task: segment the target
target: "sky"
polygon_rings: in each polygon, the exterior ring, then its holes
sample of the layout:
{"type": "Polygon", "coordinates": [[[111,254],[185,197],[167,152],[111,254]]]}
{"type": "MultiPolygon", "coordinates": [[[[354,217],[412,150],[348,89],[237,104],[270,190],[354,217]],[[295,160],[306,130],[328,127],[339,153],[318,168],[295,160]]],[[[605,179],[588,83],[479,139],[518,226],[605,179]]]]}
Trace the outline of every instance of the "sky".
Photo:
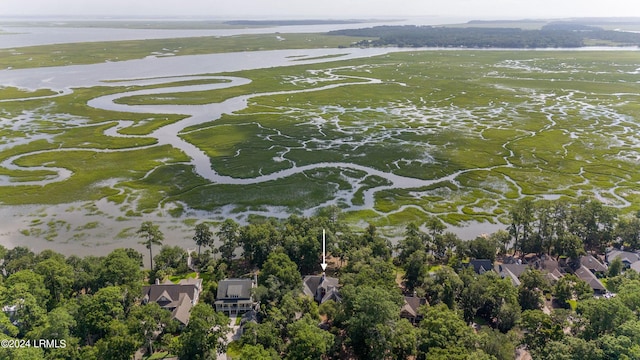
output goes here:
{"type": "Polygon", "coordinates": [[[281,19],[302,18],[306,19],[331,18],[354,18],[426,16],[458,17],[474,19],[506,19],[576,17],[614,17],[631,16],[640,17],[640,1],[636,0],[430,0],[241,0],[0,0],[0,16],[77,16],[81,15],[143,17],[147,16],[184,17],[193,16],[202,17],[248,19],[276,18],[281,19]]]}

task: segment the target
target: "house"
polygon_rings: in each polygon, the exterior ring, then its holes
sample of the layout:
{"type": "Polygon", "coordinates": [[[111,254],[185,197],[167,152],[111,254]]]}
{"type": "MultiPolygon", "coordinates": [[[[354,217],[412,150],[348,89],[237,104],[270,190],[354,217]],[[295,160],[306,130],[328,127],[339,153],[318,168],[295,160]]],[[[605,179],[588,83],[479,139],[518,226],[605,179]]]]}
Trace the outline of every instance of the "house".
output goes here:
{"type": "Polygon", "coordinates": [[[606,260],[610,265],[616,258],[620,258],[625,268],[629,268],[633,264],[640,261],[640,254],[633,252],[619,250],[614,249],[606,253],[606,260]]]}
{"type": "Polygon", "coordinates": [[[558,270],[562,265],[552,257],[545,255],[541,255],[543,256],[530,263],[534,269],[545,271],[549,273],[555,272],[553,270],[558,270]]]}
{"type": "Polygon", "coordinates": [[[249,311],[248,311],[242,315],[240,323],[240,326],[238,330],[238,335],[240,335],[241,336],[244,332],[247,325],[251,323],[256,324],[258,323],[258,317],[257,312],[255,308],[249,311]]]}
{"type": "Polygon", "coordinates": [[[580,264],[590,270],[593,274],[599,273],[603,274],[608,271],[607,270],[607,266],[602,263],[592,255],[585,255],[580,257],[580,264]]]}
{"type": "Polygon", "coordinates": [[[494,270],[503,278],[509,278],[514,286],[519,286],[521,283],[519,279],[520,275],[527,270],[531,268],[527,265],[513,263],[511,264],[499,264],[495,265],[494,270]]]}
{"type": "Polygon", "coordinates": [[[327,277],[324,273],[321,275],[309,275],[304,277],[303,282],[303,290],[304,294],[310,296],[317,302],[321,304],[330,299],[337,302],[341,301],[338,288],[339,286],[337,278],[327,277]]]}
{"type": "Polygon", "coordinates": [[[595,294],[603,294],[606,292],[606,288],[604,286],[596,276],[586,266],[582,265],[574,273],[577,277],[586,282],[593,290],[595,294]]]}
{"type": "Polygon", "coordinates": [[[564,274],[558,269],[560,268],[557,268],[552,271],[545,274],[546,279],[552,284],[555,284],[558,280],[564,276],[564,274]]]}
{"type": "Polygon", "coordinates": [[[483,274],[488,271],[490,271],[493,269],[493,265],[490,259],[473,259],[469,262],[468,266],[473,267],[474,271],[478,274],[483,274]]]}
{"type": "Polygon", "coordinates": [[[408,319],[414,325],[418,323],[423,319],[423,315],[419,313],[419,308],[427,303],[426,299],[414,296],[405,296],[403,305],[400,312],[400,317],[408,319]]]}
{"type": "Polygon", "coordinates": [[[251,292],[253,287],[255,287],[255,282],[250,279],[226,279],[219,282],[215,304],[216,311],[232,315],[244,313],[253,310],[257,304],[253,299],[251,292]]]}
{"type": "Polygon", "coordinates": [[[175,319],[185,326],[189,323],[190,310],[198,301],[200,293],[202,289],[202,279],[191,279],[182,279],[178,284],[168,281],[162,284],[158,282],[153,285],[143,287],[142,291],[143,295],[142,302],[144,304],[154,302],[172,313],[172,319],[175,319]]]}

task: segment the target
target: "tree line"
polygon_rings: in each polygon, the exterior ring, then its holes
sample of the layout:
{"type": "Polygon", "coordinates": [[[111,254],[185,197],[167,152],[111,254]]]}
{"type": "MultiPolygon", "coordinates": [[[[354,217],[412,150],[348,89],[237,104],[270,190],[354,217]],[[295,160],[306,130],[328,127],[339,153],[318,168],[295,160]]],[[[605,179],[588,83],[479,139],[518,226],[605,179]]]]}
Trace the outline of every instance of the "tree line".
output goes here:
{"type": "Polygon", "coordinates": [[[610,41],[619,45],[636,46],[640,45],[640,34],[599,29],[587,31],[582,31],[551,24],[539,30],[527,30],[516,28],[464,27],[460,28],[406,25],[402,26],[378,26],[369,28],[336,30],[327,34],[334,35],[365,37],[374,38],[357,42],[353,45],[367,47],[374,46],[424,47],[467,48],[573,48],[585,46],[585,39],[594,39],[610,41]]]}
{"type": "Polygon", "coordinates": [[[24,247],[0,248],[0,305],[0,338],[33,339],[66,339],[66,348],[0,349],[0,358],[41,359],[130,359],[136,351],[165,351],[185,359],[209,359],[228,349],[242,359],[407,359],[513,359],[516,348],[526,348],[538,359],[631,359],[640,357],[640,303],[640,275],[630,270],[610,271],[606,287],[618,295],[610,299],[594,299],[590,286],[569,273],[553,285],[540,271],[531,269],[521,275],[519,287],[492,271],[477,275],[467,264],[470,258],[495,259],[532,252],[570,259],[588,251],[595,253],[610,245],[634,249],[640,248],[640,220],[634,216],[620,216],[616,210],[588,197],[574,200],[535,200],[525,198],[514,204],[507,214],[511,223],[499,232],[464,242],[434,216],[422,224],[409,224],[395,245],[374,224],[358,230],[345,223],[338,207],[328,207],[312,217],[292,216],[285,220],[259,219],[242,226],[231,219],[214,225],[205,221],[194,225],[193,240],[199,248],[192,261],[205,285],[199,302],[192,310],[190,323],[183,328],[156,304],[141,305],[141,286],[172,276],[183,277],[194,271],[186,265],[189,255],[182,247],[162,245],[162,234],[154,223],[142,223],[137,235],[154,260],[146,267],[141,253],[133,249],[118,249],[104,256],[67,256],[48,250],[36,254],[24,247]],[[227,348],[228,318],[213,309],[218,283],[221,279],[257,274],[259,286],[253,292],[260,305],[254,322],[248,322],[240,339],[227,348]],[[327,231],[327,249],[334,261],[327,274],[340,279],[340,302],[330,300],[319,305],[302,294],[302,275],[320,273],[322,228],[327,231]],[[426,301],[419,311],[422,321],[416,326],[400,316],[404,296],[418,296],[426,301]],[[541,311],[550,298],[560,305],[550,313],[541,311]]]}

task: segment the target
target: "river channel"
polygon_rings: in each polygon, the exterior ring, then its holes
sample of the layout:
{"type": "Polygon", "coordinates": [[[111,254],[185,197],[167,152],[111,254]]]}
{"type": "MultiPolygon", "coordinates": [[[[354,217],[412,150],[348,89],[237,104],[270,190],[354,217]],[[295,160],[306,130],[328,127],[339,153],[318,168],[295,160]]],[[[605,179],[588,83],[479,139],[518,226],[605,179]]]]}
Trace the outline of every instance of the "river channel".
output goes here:
{"type": "MultiPolygon", "coordinates": [[[[126,105],[115,103],[117,99],[131,96],[221,89],[247,84],[250,80],[244,78],[198,75],[335,61],[376,56],[397,51],[415,51],[415,49],[376,48],[372,49],[316,49],[249,52],[167,57],[150,56],[144,59],[84,65],[10,70],[0,70],[0,86],[11,86],[33,90],[47,88],[65,95],[80,87],[160,84],[207,78],[226,82],[212,84],[175,87],[121,93],[98,97],[89,101],[88,105],[105,110],[163,114],[187,114],[185,119],[158,129],[145,137],[157,138],[157,146],[169,144],[185,153],[190,159],[190,163],[201,177],[218,184],[254,184],[279,179],[310,170],[321,168],[351,169],[385,179],[387,184],[364,190],[364,204],[352,209],[373,209],[375,192],[393,188],[415,188],[453,179],[463,173],[478,169],[466,169],[435,180],[416,179],[350,163],[340,162],[293,166],[285,170],[251,178],[235,178],[218,174],[211,166],[210,159],[202,150],[180,138],[179,134],[188,127],[216,120],[222,116],[244,109],[252,97],[308,91],[317,91],[340,86],[374,84],[381,81],[375,78],[353,77],[354,82],[342,82],[310,89],[285,92],[268,92],[231,98],[223,102],[200,105],[126,105]]],[[[135,230],[143,220],[150,220],[161,224],[169,245],[191,246],[191,228],[179,219],[171,219],[163,208],[140,219],[116,219],[120,211],[115,205],[104,200],[91,204],[68,204],[48,207],[44,206],[0,207],[0,243],[6,246],[27,245],[37,250],[50,248],[53,244],[42,236],[25,235],[25,230],[35,221],[51,224],[60,238],[70,239],[54,244],[58,251],[79,254],[101,254],[109,249],[125,246],[135,246],[135,241],[125,236],[113,237],[115,233],[128,234],[121,229],[135,230]],[[94,229],[83,224],[99,223],[94,229]]],[[[502,229],[504,225],[471,224],[463,229],[449,228],[467,240],[481,233],[502,229]]],[[[57,176],[30,183],[23,182],[19,185],[43,185],[64,180],[73,174],[69,170],[48,168],[57,171],[57,176]]],[[[35,170],[40,168],[22,168],[15,164],[16,160],[31,153],[8,158],[0,166],[10,169],[35,170]]],[[[121,121],[115,126],[105,131],[108,136],[123,136],[118,131],[132,124],[121,121]]],[[[211,214],[191,212],[187,216],[205,219],[210,218],[211,214]]],[[[16,186],[8,178],[0,178],[0,186],[16,186]]],[[[228,215],[232,209],[222,209],[218,214],[228,215]]],[[[127,151],[129,150],[82,149],[95,151],[127,151]]],[[[60,156],[75,149],[59,149],[60,156]]],[[[506,156],[504,168],[512,166],[506,156]]],[[[283,212],[281,208],[273,212],[283,212]]]]}
{"type": "MultiPolygon", "coordinates": [[[[168,57],[148,57],[144,59],[83,65],[10,70],[0,70],[0,85],[36,90],[44,88],[54,90],[61,96],[69,94],[75,88],[101,86],[144,85],[204,78],[196,75],[324,62],[375,56],[406,49],[318,49],[266,51],[168,57]]],[[[71,204],[52,206],[1,207],[0,212],[0,243],[6,246],[28,245],[36,250],[50,248],[53,244],[39,236],[24,232],[42,220],[56,231],[56,238],[71,238],[54,246],[70,253],[83,254],[103,253],[107,249],[132,245],[132,238],[113,239],[113,234],[125,228],[134,229],[144,220],[151,220],[161,224],[169,243],[190,247],[190,229],[162,213],[148,214],[142,219],[113,221],[120,212],[115,205],[102,201],[93,204],[71,204]],[[87,229],[86,223],[96,223],[96,214],[100,217],[97,228],[87,229]],[[93,211],[86,211],[88,205],[93,211]]],[[[250,97],[275,94],[268,93],[232,98],[223,102],[196,106],[190,105],[131,106],[114,103],[119,98],[137,95],[218,89],[246,84],[250,79],[208,76],[208,78],[226,80],[222,83],[165,88],[117,94],[97,98],[89,101],[90,106],[107,110],[149,113],[183,114],[189,116],[183,120],[163,127],[146,136],[158,139],[158,145],[170,144],[187,154],[198,174],[214,183],[231,184],[243,184],[258,183],[285,177],[316,168],[350,168],[385,178],[392,184],[383,188],[420,186],[425,181],[400,176],[349,163],[323,163],[292,168],[275,173],[248,179],[238,179],[217,174],[211,167],[210,160],[204,152],[177,136],[184,128],[217,119],[220,115],[244,109],[250,97]]],[[[43,185],[64,180],[73,174],[67,169],[46,167],[50,170],[56,170],[58,175],[45,180],[23,183],[19,185],[43,185]]],[[[37,170],[42,168],[21,168],[13,162],[29,153],[9,158],[0,165],[8,169],[37,170]]],[[[121,136],[118,131],[129,124],[121,121],[118,126],[108,129],[105,134],[111,136],[121,136]]],[[[365,194],[365,207],[372,207],[374,190],[370,189],[365,194]]],[[[345,82],[303,91],[315,91],[338,86],[348,86],[352,83],[345,82]]],[[[7,178],[0,178],[0,186],[16,186],[7,178]]],[[[374,83],[379,80],[358,78],[354,83],[363,84],[363,80],[374,83]]],[[[208,214],[190,212],[190,216],[209,218],[208,214]]],[[[59,149],[60,156],[75,149],[59,149]]],[[[93,149],[102,152],[126,150],[93,149]]]]}

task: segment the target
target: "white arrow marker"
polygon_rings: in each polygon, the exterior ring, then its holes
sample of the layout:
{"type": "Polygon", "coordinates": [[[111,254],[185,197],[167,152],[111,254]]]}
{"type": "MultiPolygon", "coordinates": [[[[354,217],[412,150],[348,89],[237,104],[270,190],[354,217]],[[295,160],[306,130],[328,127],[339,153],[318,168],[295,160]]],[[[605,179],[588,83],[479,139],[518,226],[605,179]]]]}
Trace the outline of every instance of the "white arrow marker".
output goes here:
{"type": "Polygon", "coordinates": [[[322,243],[322,261],[321,265],[323,272],[325,271],[327,266],[326,260],[326,256],[325,237],[325,231],[323,228],[322,243]]]}

